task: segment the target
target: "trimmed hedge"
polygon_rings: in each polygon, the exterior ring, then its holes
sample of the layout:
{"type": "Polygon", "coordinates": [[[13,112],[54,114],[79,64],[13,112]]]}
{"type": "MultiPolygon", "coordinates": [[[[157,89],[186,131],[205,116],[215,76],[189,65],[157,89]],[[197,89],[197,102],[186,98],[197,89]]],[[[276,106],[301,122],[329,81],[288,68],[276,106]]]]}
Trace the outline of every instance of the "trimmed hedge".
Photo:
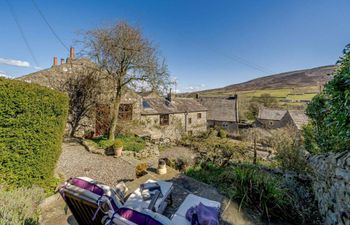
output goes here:
{"type": "Polygon", "coordinates": [[[68,106],[68,97],[64,94],[38,85],[26,83],[21,81],[0,78],[0,182],[11,187],[29,187],[35,185],[42,186],[47,190],[53,186],[55,180],[53,175],[55,166],[61,151],[61,145],[67,118],[68,106]]]}

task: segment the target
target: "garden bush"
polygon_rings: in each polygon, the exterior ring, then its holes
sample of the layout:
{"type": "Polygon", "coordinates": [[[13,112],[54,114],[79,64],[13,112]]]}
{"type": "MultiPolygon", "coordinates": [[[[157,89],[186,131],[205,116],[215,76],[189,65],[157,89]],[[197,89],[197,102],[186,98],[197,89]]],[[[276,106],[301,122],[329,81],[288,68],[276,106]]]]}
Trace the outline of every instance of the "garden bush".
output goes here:
{"type": "Polygon", "coordinates": [[[68,104],[68,100],[67,96],[59,92],[40,86],[19,81],[0,78],[0,157],[1,161],[0,166],[0,183],[4,183],[9,187],[29,187],[33,185],[37,185],[49,189],[55,187],[54,171],[55,165],[61,151],[61,145],[67,118],[68,104]]]}
{"type": "Polygon", "coordinates": [[[233,140],[228,138],[221,138],[217,136],[214,136],[210,134],[206,137],[193,137],[191,138],[187,137],[181,141],[182,143],[190,147],[199,154],[198,160],[201,162],[211,162],[218,166],[224,166],[233,161],[240,162],[248,160],[249,147],[247,143],[233,140]]]}
{"type": "Polygon", "coordinates": [[[350,143],[350,118],[349,114],[350,108],[350,43],[344,50],[344,54],[338,62],[338,67],[332,79],[325,85],[323,90],[320,94],[316,95],[308,105],[307,110],[307,114],[311,119],[311,126],[304,130],[305,136],[305,141],[307,150],[312,153],[327,152],[335,152],[348,151],[350,143]]]}
{"type": "Polygon", "coordinates": [[[309,172],[309,167],[306,158],[305,154],[298,136],[299,134],[295,132],[293,128],[289,127],[285,127],[287,128],[283,128],[277,129],[272,131],[272,133],[270,141],[272,146],[276,151],[276,160],[279,165],[283,170],[288,171],[293,171],[298,173],[302,173],[309,172]]]}
{"type": "Polygon", "coordinates": [[[9,191],[0,188],[0,225],[39,225],[38,219],[39,215],[38,206],[40,202],[44,199],[45,195],[43,188],[34,187],[29,189],[25,188],[20,188],[9,191]]]}

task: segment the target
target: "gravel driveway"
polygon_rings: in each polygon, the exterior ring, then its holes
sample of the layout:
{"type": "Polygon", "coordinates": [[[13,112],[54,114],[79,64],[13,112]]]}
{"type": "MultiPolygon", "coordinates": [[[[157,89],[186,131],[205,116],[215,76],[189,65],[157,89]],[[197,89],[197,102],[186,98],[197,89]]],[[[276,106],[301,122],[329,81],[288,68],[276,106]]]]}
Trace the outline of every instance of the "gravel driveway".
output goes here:
{"type": "Polygon", "coordinates": [[[59,175],[63,175],[66,180],[71,177],[82,176],[86,176],[113,187],[119,182],[122,181],[127,182],[135,179],[135,165],[128,162],[122,159],[90,153],[91,152],[86,151],[84,147],[78,143],[74,142],[68,142],[62,144],[62,153],[59,159],[56,171],[59,175]]]}

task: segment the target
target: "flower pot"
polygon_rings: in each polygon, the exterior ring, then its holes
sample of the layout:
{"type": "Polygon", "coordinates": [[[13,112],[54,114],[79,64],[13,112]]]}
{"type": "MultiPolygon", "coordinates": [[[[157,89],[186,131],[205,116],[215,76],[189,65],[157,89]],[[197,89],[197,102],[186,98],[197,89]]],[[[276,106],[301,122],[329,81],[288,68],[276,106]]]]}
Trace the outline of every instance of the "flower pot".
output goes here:
{"type": "Polygon", "coordinates": [[[120,157],[122,155],[123,147],[116,147],[115,146],[114,151],[116,157],[120,157]]]}

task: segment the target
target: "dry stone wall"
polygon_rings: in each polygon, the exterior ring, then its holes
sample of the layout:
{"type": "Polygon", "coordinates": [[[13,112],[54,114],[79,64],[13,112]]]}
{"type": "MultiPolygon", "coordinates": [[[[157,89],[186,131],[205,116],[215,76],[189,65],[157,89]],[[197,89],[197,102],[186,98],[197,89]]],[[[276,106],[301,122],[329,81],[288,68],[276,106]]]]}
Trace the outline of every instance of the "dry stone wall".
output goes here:
{"type": "Polygon", "coordinates": [[[313,187],[318,204],[320,213],[324,218],[324,225],[350,225],[350,152],[344,152],[342,153],[331,153],[310,157],[309,162],[315,173],[313,184],[313,187]]]}

